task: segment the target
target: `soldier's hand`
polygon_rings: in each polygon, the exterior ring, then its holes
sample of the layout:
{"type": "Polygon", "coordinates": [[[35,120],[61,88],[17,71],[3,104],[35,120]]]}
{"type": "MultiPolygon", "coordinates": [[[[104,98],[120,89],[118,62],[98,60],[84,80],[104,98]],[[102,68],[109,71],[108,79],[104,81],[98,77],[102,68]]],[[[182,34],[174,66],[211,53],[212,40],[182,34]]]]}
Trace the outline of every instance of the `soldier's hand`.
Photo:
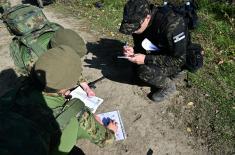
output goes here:
{"type": "Polygon", "coordinates": [[[123,46],[123,54],[128,57],[133,56],[134,55],[134,51],[133,47],[129,46],[123,46]]]}
{"type": "Polygon", "coordinates": [[[132,62],[140,65],[140,64],[144,64],[145,56],[144,54],[134,54],[134,56],[128,57],[128,60],[132,62]]]}
{"type": "Polygon", "coordinates": [[[93,116],[95,117],[96,121],[100,123],[102,125],[104,125],[101,119],[98,115],[93,116]]]}
{"type": "Polygon", "coordinates": [[[62,89],[58,91],[58,94],[64,97],[68,96],[71,92],[69,89],[62,89]]]}
{"type": "Polygon", "coordinates": [[[108,129],[114,131],[112,132],[116,133],[118,128],[117,124],[118,123],[113,120],[111,120],[107,127],[108,129]]]}
{"type": "Polygon", "coordinates": [[[95,92],[90,88],[87,82],[83,82],[81,83],[80,84],[80,85],[87,94],[88,97],[95,96],[95,92]]]}

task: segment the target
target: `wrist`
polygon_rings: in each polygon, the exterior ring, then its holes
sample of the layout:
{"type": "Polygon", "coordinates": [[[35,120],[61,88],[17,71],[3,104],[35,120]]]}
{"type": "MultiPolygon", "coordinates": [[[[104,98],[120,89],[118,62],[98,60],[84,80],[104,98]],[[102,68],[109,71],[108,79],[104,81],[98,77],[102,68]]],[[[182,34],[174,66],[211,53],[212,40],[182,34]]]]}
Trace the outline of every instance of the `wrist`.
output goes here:
{"type": "Polygon", "coordinates": [[[143,57],[143,64],[145,64],[146,56],[145,54],[143,57]]]}
{"type": "Polygon", "coordinates": [[[80,85],[85,92],[88,88],[89,90],[89,86],[87,82],[83,82],[81,83],[80,84],[80,85]]]}
{"type": "Polygon", "coordinates": [[[145,55],[144,64],[148,64],[151,59],[152,58],[148,55],[145,55]]]}

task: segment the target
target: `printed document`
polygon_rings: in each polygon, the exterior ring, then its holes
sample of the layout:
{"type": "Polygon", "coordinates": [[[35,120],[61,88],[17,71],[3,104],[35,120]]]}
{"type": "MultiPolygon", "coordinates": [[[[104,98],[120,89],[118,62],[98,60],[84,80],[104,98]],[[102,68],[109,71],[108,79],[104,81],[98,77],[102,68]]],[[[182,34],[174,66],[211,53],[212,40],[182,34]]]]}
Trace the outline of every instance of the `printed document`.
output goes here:
{"type": "Polygon", "coordinates": [[[100,105],[101,105],[103,101],[104,100],[100,98],[95,96],[89,97],[88,97],[86,92],[79,86],[80,87],[78,87],[69,94],[73,97],[71,98],[77,98],[81,100],[88,108],[91,108],[89,109],[93,112],[91,113],[95,113],[95,112],[100,105]]]}
{"type": "Polygon", "coordinates": [[[147,51],[157,51],[160,49],[158,47],[154,45],[151,41],[146,38],[142,41],[142,47],[147,51]]]}

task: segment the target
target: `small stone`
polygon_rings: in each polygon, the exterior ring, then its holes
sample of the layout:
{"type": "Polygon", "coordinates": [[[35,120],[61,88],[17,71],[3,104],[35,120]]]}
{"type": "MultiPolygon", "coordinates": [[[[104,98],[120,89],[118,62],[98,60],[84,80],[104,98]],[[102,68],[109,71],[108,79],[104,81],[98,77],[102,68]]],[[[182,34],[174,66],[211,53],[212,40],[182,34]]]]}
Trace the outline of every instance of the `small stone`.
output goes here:
{"type": "Polygon", "coordinates": [[[191,128],[187,127],[186,131],[187,129],[187,132],[192,132],[191,128]]]}
{"type": "Polygon", "coordinates": [[[224,63],[224,61],[222,60],[218,62],[218,65],[220,65],[224,63]]]}
{"type": "Polygon", "coordinates": [[[186,105],[191,106],[195,105],[194,104],[193,102],[190,102],[186,105]]]}
{"type": "Polygon", "coordinates": [[[211,96],[209,94],[205,94],[206,98],[207,97],[211,96]]]}

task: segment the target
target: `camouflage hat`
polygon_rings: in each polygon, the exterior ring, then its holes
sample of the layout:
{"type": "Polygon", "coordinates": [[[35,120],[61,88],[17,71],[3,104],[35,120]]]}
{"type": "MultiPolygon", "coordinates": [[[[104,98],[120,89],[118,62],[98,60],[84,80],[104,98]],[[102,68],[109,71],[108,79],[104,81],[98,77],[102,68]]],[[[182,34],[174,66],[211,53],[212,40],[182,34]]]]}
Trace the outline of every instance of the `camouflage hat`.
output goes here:
{"type": "Polygon", "coordinates": [[[86,53],[87,52],[86,45],[84,41],[81,37],[80,35],[79,35],[74,31],[70,29],[68,29],[60,28],[60,29],[56,31],[52,38],[50,42],[52,47],[55,47],[61,45],[66,45],[72,48],[77,52],[80,57],[83,57],[86,53]]]}
{"type": "Polygon", "coordinates": [[[148,1],[146,0],[129,0],[126,4],[124,8],[123,19],[122,23],[119,30],[121,33],[128,34],[128,35],[133,33],[135,31],[139,29],[141,25],[141,21],[149,14],[150,14],[150,5],[148,1]]]}
{"type": "Polygon", "coordinates": [[[36,62],[34,66],[34,69],[32,70],[34,78],[39,81],[39,82],[46,92],[50,92],[57,91],[57,90],[70,88],[76,85],[81,75],[82,70],[81,65],[81,60],[79,55],[71,48],[67,46],[63,45],[53,48],[42,54],[36,62]]]}

